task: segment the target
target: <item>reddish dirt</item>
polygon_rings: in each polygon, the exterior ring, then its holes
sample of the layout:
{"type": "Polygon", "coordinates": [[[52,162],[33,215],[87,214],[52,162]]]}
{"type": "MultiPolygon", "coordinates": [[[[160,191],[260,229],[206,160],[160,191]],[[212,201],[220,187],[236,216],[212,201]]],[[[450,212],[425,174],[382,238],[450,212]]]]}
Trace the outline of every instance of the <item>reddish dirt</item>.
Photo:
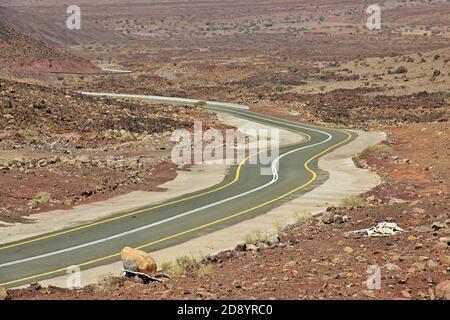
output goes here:
{"type": "Polygon", "coordinates": [[[147,164],[142,168],[134,170],[117,170],[113,168],[100,168],[90,165],[77,166],[71,165],[62,165],[55,168],[37,168],[28,172],[12,171],[0,174],[1,179],[0,186],[0,218],[3,222],[12,223],[32,223],[32,216],[24,219],[27,215],[58,209],[69,209],[76,205],[85,204],[109,199],[115,196],[135,191],[155,191],[164,192],[164,188],[158,186],[177,177],[176,166],[171,163],[160,163],[158,164],[147,164]],[[47,192],[52,198],[51,202],[40,205],[36,208],[31,207],[30,202],[40,192],[47,192]]]}
{"type": "Polygon", "coordinates": [[[437,284],[449,278],[449,252],[448,247],[449,227],[449,168],[450,128],[448,123],[440,124],[429,124],[413,125],[388,130],[391,136],[388,143],[394,150],[394,155],[370,154],[361,158],[384,179],[381,185],[365,195],[366,203],[363,207],[328,209],[336,214],[347,215],[349,220],[341,224],[324,224],[319,218],[288,227],[280,234],[281,244],[261,251],[228,251],[209,258],[188,269],[184,275],[175,277],[163,283],[139,284],[131,280],[119,279],[111,289],[93,286],[73,291],[55,288],[11,290],[12,299],[269,299],[435,299],[434,289],[437,284]],[[405,231],[389,237],[364,237],[344,233],[373,226],[382,221],[394,221],[405,231]],[[369,290],[366,286],[367,270],[370,265],[378,265],[381,269],[381,290],[369,290]],[[212,267],[211,273],[201,278],[197,271],[205,266],[212,267]],[[394,198],[404,199],[406,203],[388,204],[394,198]],[[420,139],[430,139],[419,145],[414,142],[420,139]]]}
{"type": "Polygon", "coordinates": [[[159,190],[157,186],[176,177],[175,166],[168,161],[173,143],[170,139],[172,132],[177,129],[192,129],[195,120],[202,121],[205,127],[226,128],[221,124],[217,124],[216,118],[201,108],[160,105],[151,105],[137,101],[120,101],[109,99],[85,97],[77,93],[11,81],[4,80],[0,82],[0,220],[4,222],[30,222],[21,217],[51,209],[66,208],[82,203],[102,200],[137,190],[159,190]],[[36,203],[35,197],[43,191],[51,197],[46,203],[36,203]]]}
{"type": "Polygon", "coordinates": [[[41,40],[36,39],[13,28],[6,26],[0,23],[0,63],[8,68],[11,72],[22,72],[26,71],[30,72],[69,73],[100,74],[104,72],[98,67],[94,65],[89,61],[76,56],[65,49],[48,44],[41,40]]]}

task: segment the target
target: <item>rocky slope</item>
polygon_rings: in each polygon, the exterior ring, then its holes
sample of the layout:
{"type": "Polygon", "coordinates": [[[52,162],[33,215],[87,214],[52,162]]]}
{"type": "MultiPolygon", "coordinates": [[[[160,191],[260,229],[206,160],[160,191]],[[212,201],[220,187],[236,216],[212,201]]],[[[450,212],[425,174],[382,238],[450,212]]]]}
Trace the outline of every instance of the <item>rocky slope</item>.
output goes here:
{"type": "Polygon", "coordinates": [[[36,39],[13,28],[5,25],[0,22],[0,62],[1,66],[16,72],[25,71],[39,72],[60,73],[78,73],[97,74],[102,73],[101,69],[95,66],[88,61],[78,57],[60,48],[55,47],[40,40],[36,39]]]}
{"type": "Polygon", "coordinates": [[[101,200],[135,190],[158,190],[157,186],[176,177],[176,167],[168,161],[172,144],[170,140],[171,134],[175,129],[192,129],[195,120],[203,121],[205,126],[215,125],[215,118],[200,108],[160,105],[151,105],[139,102],[86,97],[74,92],[53,89],[45,87],[4,80],[0,80],[0,222],[8,223],[22,221],[22,217],[43,210],[70,207],[81,202],[101,200]]]}

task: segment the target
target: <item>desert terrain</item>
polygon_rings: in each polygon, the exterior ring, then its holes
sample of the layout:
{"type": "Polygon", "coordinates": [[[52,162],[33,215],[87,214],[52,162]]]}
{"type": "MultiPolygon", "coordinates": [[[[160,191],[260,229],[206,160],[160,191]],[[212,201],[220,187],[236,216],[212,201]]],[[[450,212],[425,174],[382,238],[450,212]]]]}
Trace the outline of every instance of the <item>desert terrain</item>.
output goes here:
{"type": "Polygon", "coordinates": [[[142,283],[141,279],[110,276],[101,277],[98,284],[75,290],[32,284],[29,288],[9,289],[5,297],[16,299],[417,299],[432,300],[450,298],[450,216],[450,1],[381,1],[381,30],[369,30],[366,26],[368,1],[347,0],[189,1],[143,1],[81,0],[83,26],[81,30],[64,30],[66,6],[55,0],[18,0],[0,5],[0,66],[0,228],[16,223],[29,223],[35,213],[103,200],[138,190],[164,191],[158,186],[176,178],[179,168],[170,161],[171,133],[178,128],[192,129],[195,120],[202,120],[205,126],[224,128],[215,115],[202,108],[157,104],[134,100],[83,96],[78,91],[156,95],[247,104],[251,111],[283,119],[331,127],[386,132],[386,141],[353,156],[354,165],[378,173],[381,184],[369,192],[345,199],[340,206],[331,206],[319,217],[303,211],[295,224],[280,227],[275,238],[252,230],[236,249],[198,258],[182,255],[175,261],[159,261],[159,270],[169,276],[162,282],[142,283]],[[364,237],[351,231],[369,228],[381,222],[395,222],[404,231],[387,237],[364,237]],[[368,265],[381,266],[381,289],[369,290],[366,285],[368,265]],[[121,69],[132,73],[114,74],[101,69],[121,69]]]}

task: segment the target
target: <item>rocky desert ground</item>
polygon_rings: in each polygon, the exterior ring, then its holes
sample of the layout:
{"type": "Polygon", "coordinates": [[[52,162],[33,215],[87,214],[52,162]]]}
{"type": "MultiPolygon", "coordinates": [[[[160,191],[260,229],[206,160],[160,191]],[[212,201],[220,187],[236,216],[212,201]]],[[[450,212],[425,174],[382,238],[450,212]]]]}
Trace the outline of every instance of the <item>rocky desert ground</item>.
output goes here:
{"type": "Polygon", "coordinates": [[[140,280],[105,276],[97,284],[76,290],[32,285],[28,288],[9,290],[4,295],[13,299],[429,299],[450,299],[450,216],[450,1],[381,1],[381,30],[369,30],[366,26],[368,1],[303,0],[299,1],[178,1],[156,2],[98,0],[78,1],[83,11],[83,28],[78,32],[62,31],[65,8],[55,0],[6,2],[0,12],[0,220],[3,225],[22,222],[35,213],[96,201],[135,190],[157,190],[162,183],[175,178],[177,169],[169,160],[170,134],[176,128],[192,128],[195,118],[212,127],[221,125],[214,115],[202,109],[82,96],[77,91],[116,92],[184,97],[247,104],[254,111],[269,115],[328,126],[386,132],[388,138],[383,143],[369,148],[354,157],[355,165],[376,172],[381,178],[381,184],[370,192],[347,199],[339,207],[330,207],[320,216],[314,217],[303,211],[297,223],[278,230],[278,234],[268,238],[260,233],[248,235],[236,249],[201,258],[183,256],[172,262],[157,262],[168,279],[143,285],[140,280]],[[387,237],[366,237],[351,231],[369,228],[383,222],[395,222],[403,231],[387,237]],[[382,286],[380,290],[367,290],[368,265],[380,266],[382,286]],[[125,74],[108,74],[99,67],[133,71],[125,74]],[[26,23],[28,15],[36,16],[36,23],[26,23]]]}

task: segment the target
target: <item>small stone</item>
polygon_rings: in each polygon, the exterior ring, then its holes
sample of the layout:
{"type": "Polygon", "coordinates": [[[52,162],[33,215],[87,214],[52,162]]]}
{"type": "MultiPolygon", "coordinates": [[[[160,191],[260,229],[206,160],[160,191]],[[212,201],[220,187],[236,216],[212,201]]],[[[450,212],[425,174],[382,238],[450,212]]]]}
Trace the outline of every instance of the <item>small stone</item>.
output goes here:
{"type": "Polygon", "coordinates": [[[267,242],[270,244],[268,245],[278,245],[280,242],[280,238],[277,236],[273,236],[268,239],[267,238],[267,242]]]}
{"type": "Polygon", "coordinates": [[[259,250],[263,250],[269,247],[268,246],[266,243],[265,243],[261,241],[258,241],[256,245],[259,250]]]}
{"type": "Polygon", "coordinates": [[[403,297],[409,299],[413,298],[412,297],[410,293],[411,292],[406,291],[408,290],[404,290],[401,292],[403,297]]]}
{"type": "Polygon", "coordinates": [[[246,244],[246,251],[257,251],[258,249],[258,247],[256,245],[252,244],[246,244]]]}
{"type": "Polygon", "coordinates": [[[388,263],[384,265],[386,268],[387,269],[390,271],[401,271],[401,268],[395,264],[391,263],[388,263]]]}
{"type": "Polygon", "coordinates": [[[430,300],[435,300],[436,297],[435,296],[434,290],[432,288],[428,288],[428,295],[430,300]]]}
{"type": "Polygon", "coordinates": [[[429,260],[427,264],[427,268],[430,270],[434,270],[438,267],[438,263],[434,262],[436,261],[430,260],[429,260]]]}
{"type": "Polygon", "coordinates": [[[3,102],[3,106],[6,108],[12,108],[12,102],[9,100],[7,100],[3,102]]]}
{"type": "Polygon", "coordinates": [[[0,287],[0,301],[8,300],[12,299],[11,298],[8,293],[6,288],[0,287]]]}
{"type": "Polygon", "coordinates": [[[450,300],[450,280],[446,280],[446,281],[439,283],[436,287],[435,294],[437,299],[441,299],[450,300]]]}
{"type": "Polygon", "coordinates": [[[344,223],[344,221],[343,216],[339,215],[334,215],[334,223],[336,224],[340,224],[344,223]]]}
{"type": "Polygon", "coordinates": [[[418,239],[413,235],[409,235],[407,238],[408,241],[414,241],[418,239]]]}
{"type": "Polygon", "coordinates": [[[376,298],[376,296],[374,292],[369,290],[363,290],[362,293],[366,296],[372,298],[376,298]]]}
{"type": "Polygon", "coordinates": [[[408,282],[409,278],[408,274],[400,274],[395,277],[397,281],[397,283],[402,284],[404,284],[408,282]]]}
{"type": "Polygon", "coordinates": [[[439,259],[440,263],[445,266],[450,266],[450,256],[448,255],[442,255],[444,256],[440,256],[439,259]]]}
{"type": "Polygon", "coordinates": [[[448,226],[444,223],[442,223],[438,221],[434,222],[433,223],[431,226],[432,229],[435,230],[446,229],[448,226]]]}
{"type": "Polygon", "coordinates": [[[412,266],[418,271],[422,271],[425,270],[426,264],[422,262],[416,262],[415,264],[414,262],[412,266]]]}
{"type": "Polygon", "coordinates": [[[139,276],[135,276],[133,279],[133,281],[140,284],[144,284],[144,279],[139,276]]]}
{"type": "Polygon", "coordinates": [[[334,219],[334,214],[332,212],[326,211],[328,212],[323,213],[321,219],[322,222],[326,224],[329,224],[333,223],[334,219]]]}
{"type": "Polygon", "coordinates": [[[290,261],[284,265],[287,267],[293,267],[297,265],[297,262],[295,261],[290,261]]]}
{"type": "Polygon", "coordinates": [[[288,270],[287,275],[292,278],[293,277],[299,276],[298,275],[298,271],[296,270],[288,270]]]}
{"type": "Polygon", "coordinates": [[[348,246],[344,248],[344,252],[348,254],[350,254],[354,252],[354,250],[350,247],[348,246]]]}
{"type": "Polygon", "coordinates": [[[38,291],[43,287],[38,283],[37,282],[30,284],[30,286],[29,287],[34,290],[38,291]]]}
{"type": "Polygon", "coordinates": [[[390,199],[388,203],[390,205],[394,205],[406,203],[407,201],[405,200],[393,197],[393,198],[390,199]]]}
{"type": "Polygon", "coordinates": [[[432,251],[433,250],[435,252],[440,253],[446,251],[448,247],[448,244],[447,243],[439,242],[433,247],[432,251]]]}
{"type": "Polygon", "coordinates": [[[123,261],[123,266],[124,270],[135,272],[139,271],[138,270],[138,267],[136,263],[131,261],[123,261]]]}
{"type": "Polygon", "coordinates": [[[172,283],[165,283],[164,286],[169,290],[173,290],[175,287],[176,286],[172,283]]]}

